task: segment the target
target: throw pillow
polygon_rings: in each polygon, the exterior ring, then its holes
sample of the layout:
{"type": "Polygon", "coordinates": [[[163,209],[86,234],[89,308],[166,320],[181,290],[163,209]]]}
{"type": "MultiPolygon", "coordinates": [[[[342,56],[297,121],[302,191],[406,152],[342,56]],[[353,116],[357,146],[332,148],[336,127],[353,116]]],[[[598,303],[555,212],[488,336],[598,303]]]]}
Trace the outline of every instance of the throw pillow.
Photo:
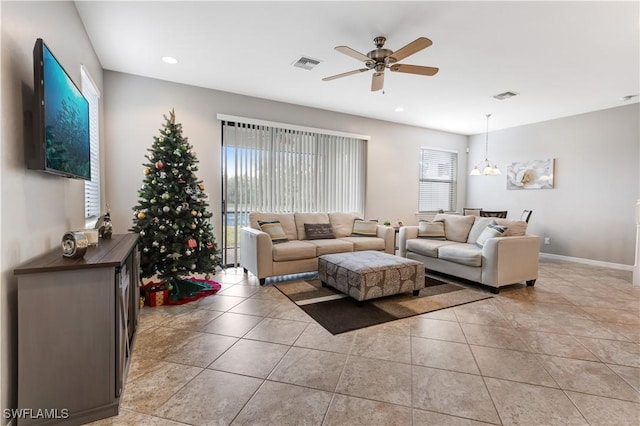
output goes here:
{"type": "Polygon", "coordinates": [[[425,238],[432,239],[445,240],[445,225],[443,221],[434,221],[434,222],[423,220],[418,221],[418,238],[425,238]]]}
{"type": "Polygon", "coordinates": [[[329,223],[313,224],[304,223],[304,228],[306,239],[310,240],[325,239],[334,239],[335,236],[332,225],[329,223]]]}
{"type": "Polygon", "coordinates": [[[476,245],[481,248],[483,247],[486,242],[489,238],[501,237],[507,229],[507,228],[499,225],[493,220],[482,232],[476,241],[476,245]]]}
{"type": "Polygon", "coordinates": [[[272,243],[276,244],[285,242],[289,241],[285,233],[281,224],[277,219],[273,221],[258,221],[258,226],[259,224],[261,230],[266,233],[271,237],[272,243]]]}
{"type": "Polygon", "coordinates": [[[377,227],[378,223],[374,220],[369,220],[355,219],[353,225],[352,236],[377,237],[377,227]]]}

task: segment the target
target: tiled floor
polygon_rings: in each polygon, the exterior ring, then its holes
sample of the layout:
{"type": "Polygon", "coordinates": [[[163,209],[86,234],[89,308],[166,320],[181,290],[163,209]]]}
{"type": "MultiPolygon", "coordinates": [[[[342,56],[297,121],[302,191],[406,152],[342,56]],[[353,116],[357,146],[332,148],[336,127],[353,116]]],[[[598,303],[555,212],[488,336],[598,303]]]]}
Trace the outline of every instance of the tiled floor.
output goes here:
{"type": "Polygon", "coordinates": [[[631,272],[545,261],[541,263],[540,277],[535,287],[513,286],[490,299],[332,337],[272,286],[259,286],[255,278],[247,278],[240,270],[230,269],[214,277],[224,286],[218,294],[188,305],[142,309],[139,331],[119,416],[97,422],[102,425],[177,425],[479,425],[483,424],[556,425],[640,425],[640,288],[631,286],[631,272]]]}

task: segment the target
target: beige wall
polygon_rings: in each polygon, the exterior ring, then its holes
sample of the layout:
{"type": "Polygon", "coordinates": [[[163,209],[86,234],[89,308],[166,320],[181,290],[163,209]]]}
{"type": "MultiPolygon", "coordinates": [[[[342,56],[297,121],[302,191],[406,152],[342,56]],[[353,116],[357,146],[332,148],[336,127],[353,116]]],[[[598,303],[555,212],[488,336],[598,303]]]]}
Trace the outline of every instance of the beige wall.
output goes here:
{"type": "Polygon", "coordinates": [[[418,173],[419,147],[426,146],[455,150],[460,153],[459,198],[464,200],[466,180],[466,155],[467,137],[458,135],[277,102],[156,80],[105,70],[105,102],[106,134],[105,144],[106,202],[110,205],[114,227],[117,232],[125,232],[132,224],[132,208],[137,202],[137,191],[142,182],[144,156],[164,121],[163,115],[175,107],[177,121],[183,124],[184,135],[188,137],[200,161],[199,178],[203,179],[209,193],[216,230],[220,229],[221,186],[220,182],[221,126],[215,115],[219,113],[325,129],[369,135],[367,166],[367,194],[366,215],[383,221],[400,219],[406,223],[415,223],[418,200],[418,173]]]}
{"type": "MultiPolygon", "coordinates": [[[[0,182],[1,188],[0,265],[2,275],[0,289],[0,332],[1,336],[0,355],[0,414],[4,408],[17,407],[17,340],[16,283],[12,271],[18,265],[38,255],[57,247],[65,230],[83,228],[84,182],[49,175],[26,169],[23,152],[23,110],[29,108],[33,93],[33,66],[32,53],[36,38],[42,37],[75,82],[79,85],[81,63],[86,66],[101,91],[102,88],[102,70],[72,2],[11,2],[1,1],[0,5],[2,34],[1,79],[1,108],[2,126],[0,136],[0,182]]],[[[9,422],[3,416],[0,424],[9,422]]]]}
{"type": "MultiPolygon", "coordinates": [[[[537,235],[550,237],[551,245],[541,245],[542,252],[551,254],[625,265],[634,265],[636,225],[635,220],[635,204],[640,192],[640,163],[639,104],[615,108],[493,132],[489,135],[489,158],[499,164],[503,174],[499,177],[471,176],[468,181],[467,201],[469,205],[498,210],[509,210],[509,216],[518,216],[523,209],[533,209],[529,230],[537,235]],[[555,158],[554,188],[545,190],[507,190],[505,173],[508,162],[555,158]]],[[[470,137],[470,164],[482,161],[485,149],[485,134],[470,137]]]]}

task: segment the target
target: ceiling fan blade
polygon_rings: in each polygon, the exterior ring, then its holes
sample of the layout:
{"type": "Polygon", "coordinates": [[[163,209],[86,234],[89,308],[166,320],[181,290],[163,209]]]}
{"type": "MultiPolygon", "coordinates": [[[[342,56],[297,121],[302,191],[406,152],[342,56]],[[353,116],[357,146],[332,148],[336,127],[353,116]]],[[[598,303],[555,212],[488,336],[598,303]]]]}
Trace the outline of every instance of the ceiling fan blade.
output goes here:
{"type": "Polygon", "coordinates": [[[384,80],[384,73],[382,72],[377,72],[373,74],[372,79],[371,91],[378,91],[382,89],[383,88],[384,80]]]}
{"type": "Polygon", "coordinates": [[[332,76],[326,77],[322,79],[324,81],[328,81],[340,78],[359,73],[369,71],[369,69],[367,68],[361,68],[363,69],[359,69],[347,72],[332,76]]]}
{"type": "Polygon", "coordinates": [[[415,53],[432,45],[432,41],[425,37],[420,37],[394,52],[391,56],[397,62],[415,53]]]}
{"type": "Polygon", "coordinates": [[[372,60],[367,56],[347,46],[338,46],[334,49],[342,53],[364,62],[368,62],[372,60]]]}
{"type": "Polygon", "coordinates": [[[390,71],[407,73],[431,76],[435,75],[439,70],[439,68],[433,67],[403,64],[394,64],[389,67],[390,71]]]}

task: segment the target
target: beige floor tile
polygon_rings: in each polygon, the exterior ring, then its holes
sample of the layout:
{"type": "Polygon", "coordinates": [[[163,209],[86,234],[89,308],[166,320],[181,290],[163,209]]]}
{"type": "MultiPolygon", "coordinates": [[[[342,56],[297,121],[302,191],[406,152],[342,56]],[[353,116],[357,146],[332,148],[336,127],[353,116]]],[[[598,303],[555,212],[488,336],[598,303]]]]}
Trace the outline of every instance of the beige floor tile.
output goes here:
{"type": "Polygon", "coordinates": [[[204,329],[209,322],[222,315],[222,312],[218,311],[203,309],[196,309],[165,320],[161,325],[164,326],[179,329],[195,331],[200,331],[204,329]]]}
{"type": "Polygon", "coordinates": [[[640,423],[640,405],[636,403],[573,392],[567,392],[568,395],[583,415],[591,425],[636,426],[640,423]]]}
{"type": "Polygon", "coordinates": [[[334,392],[346,361],[347,355],[331,352],[327,352],[304,348],[292,347],[284,356],[276,367],[268,377],[268,380],[304,386],[306,387],[334,392]]]}
{"type": "Polygon", "coordinates": [[[176,422],[163,418],[159,417],[136,412],[128,409],[121,408],[119,411],[119,415],[87,424],[93,426],[132,426],[136,425],[155,426],[179,426],[184,425],[187,423],[176,422]]]}
{"type": "Polygon", "coordinates": [[[350,353],[353,355],[399,362],[411,363],[411,337],[408,335],[391,334],[376,330],[372,330],[367,328],[367,329],[358,330],[350,353]]]}
{"type": "Polygon", "coordinates": [[[369,358],[350,356],[347,360],[343,373],[336,388],[337,393],[385,402],[407,406],[411,406],[411,365],[369,358]]]}
{"type": "Polygon", "coordinates": [[[158,362],[162,365],[161,369],[154,370],[135,379],[136,380],[127,381],[124,395],[121,401],[121,407],[148,414],[153,414],[159,408],[187,383],[201,372],[202,368],[165,362],[158,362]]]}
{"type": "Polygon", "coordinates": [[[504,425],[588,425],[585,419],[561,390],[546,387],[489,378],[485,378],[486,383],[501,419],[504,425]]]}
{"type": "Polygon", "coordinates": [[[245,338],[283,344],[292,345],[302,333],[308,324],[303,322],[285,320],[269,318],[266,318],[245,335],[245,338]]]}
{"type": "Polygon", "coordinates": [[[373,401],[344,395],[337,394],[333,397],[324,421],[322,426],[370,426],[374,425],[397,426],[402,426],[411,425],[412,421],[412,408],[377,401],[373,401]]]}
{"type": "Polygon", "coordinates": [[[570,359],[541,355],[539,357],[545,368],[558,383],[563,390],[582,392],[590,394],[626,400],[636,402],[640,402],[640,394],[627,383],[604,364],[597,362],[570,359]]]}
{"type": "Polygon", "coordinates": [[[290,346],[251,340],[242,339],[238,341],[223,354],[214,361],[208,368],[223,371],[255,377],[263,379],[267,377],[289,349],[290,346]]]}
{"type": "Polygon", "coordinates": [[[230,309],[229,312],[234,313],[247,314],[261,316],[267,316],[277,308],[282,302],[276,300],[268,299],[262,299],[248,298],[239,304],[230,309]]]}
{"type": "Polygon", "coordinates": [[[219,311],[227,311],[240,303],[246,299],[243,297],[229,296],[221,295],[219,293],[199,300],[197,303],[198,308],[201,308],[219,311]]]}
{"type": "Polygon", "coordinates": [[[518,351],[504,349],[470,345],[472,351],[483,376],[504,379],[545,386],[554,387],[559,387],[551,376],[546,372],[534,354],[518,351]]]}
{"type": "Polygon", "coordinates": [[[432,319],[450,321],[456,321],[458,320],[454,312],[454,308],[448,308],[430,312],[417,316],[417,318],[432,319]]]}
{"type": "Polygon", "coordinates": [[[463,373],[442,370],[418,366],[412,366],[412,403],[414,408],[432,411],[489,423],[499,423],[499,418],[483,381],[482,377],[463,373]]]}
{"type": "Polygon", "coordinates": [[[267,315],[268,317],[273,318],[289,320],[304,322],[315,322],[315,320],[308,315],[301,309],[296,305],[289,303],[280,303],[274,310],[267,315]]]}
{"type": "Polygon", "coordinates": [[[250,297],[258,291],[258,288],[254,286],[247,286],[243,285],[235,284],[218,292],[217,294],[225,296],[230,296],[243,297],[247,298],[250,297]]]}
{"type": "MultiPolygon", "coordinates": [[[[373,332],[380,332],[390,334],[405,336],[410,336],[411,332],[411,324],[410,320],[405,318],[376,325],[367,328],[366,330],[373,332]]],[[[357,333],[357,331],[354,332],[357,333]]]]}
{"type": "Polygon", "coordinates": [[[525,343],[519,336],[518,332],[511,328],[499,327],[477,324],[472,324],[462,323],[461,326],[468,343],[476,345],[496,347],[523,351],[527,351],[528,347],[525,343]]]}
{"type": "Polygon", "coordinates": [[[622,366],[618,365],[614,365],[608,364],[608,367],[621,377],[636,390],[640,392],[640,368],[622,366]]]}
{"type": "Polygon", "coordinates": [[[183,313],[192,311],[196,309],[196,306],[191,304],[185,304],[181,305],[163,305],[155,307],[144,306],[142,310],[140,310],[138,332],[142,331],[149,328],[156,327],[163,323],[168,319],[179,315],[183,313]]]}
{"type": "Polygon", "coordinates": [[[205,370],[154,411],[156,415],[194,425],[228,425],[262,384],[264,380],[224,372],[209,370],[205,370]]]}
{"type": "Polygon", "coordinates": [[[618,308],[614,309],[610,308],[605,308],[583,307],[582,309],[591,316],[595,320],[607,322],[627,324],[638,326],[640,326],[640,315],[638,309],[631,311],[625,311],[618,308]]]}
{"type": "Polygon", "coordinates": [[[418,426],[426,425],[441,426],[486,426],[493,425],[493,423],[487,423],[464,418],[417,409],[413,409],[413,425],[418,426]]]}
{"type": "Polygon", "coordinates": [[[236,342],[237,338],[206,333],[199,333],[170,348],[164,353],[163,360],[173,362],[201,367],[206,367],[214,361],[219,356],[236,342]]]}
{"type": "Polygon", "coordinates": [[[602,362],[633,367],[640,367],[640,344],[631,342],[626,342],[579,337],[576,339],[585,346],[589,350],[595,354],[602,362]]]}
{"type": "Polygon", "coordinates": [[[480,374],[474,358],[468,345],[460,343],[425,338],[413,337],[411,342],[412,360],[412,364],[474,374],[480,374]]]}
{"type": "Polygon", "coordinates": [[[206,332],[236,337],[242,337],[264,319],[259,316],[257,316],[231,313],[227,312],[210,322],[203,330],[206,332]]]}
{"type": "Polygon", "coordinates": [[[489,299],[452,308],[453,312],[460,323],[484,324],[488,325],[508,327],[509,325],[500,311],[496,307],[491,299],[489,299]]]}
{"type": "Polygon", "coordinates": [[[262,425],[294,426],[303,425],[320,425],[331,400],[331,393],[288,384],[266,381],[246,405],[231,425],[245,425],[249,426],[262,425]]]}
{"type": "Polygon", "coordinates": [[[451,341],[455,342],[466,343],[466,340],[459,324],[451,321],[447,321],[432,319],[428,319],[417,317],[411,324],[411,332],[412,336],[430,338],[451,341]]]}
{"type": "Polygon", "coordinates": [[[168,352],[178,346],[181,345],[198,334],[197,332],[176,329],[165,327],[152,327],[152,328],[141,330],[137,335],[134,350],[142,354],[147,358],[159,360],[163,360],[168,352]]]}
{"type": "Polygon", "coordinates": [[[594,361],[598,361],[598,358],[581,344],[573,337],[568,335],[553,333],[547,333],[538,331],[518,330],[519,335],[533,352],[548,355],[594,361]]]}
{"type": "Polygon", "coordinates": [[[346,354],[349,353],[356,335],[356,332],[350,332],[333,335],[321,326],[317,324],[309,324],[308,326],[296,341],[295,340],[294,346],[302,347],[346,354]]]}

